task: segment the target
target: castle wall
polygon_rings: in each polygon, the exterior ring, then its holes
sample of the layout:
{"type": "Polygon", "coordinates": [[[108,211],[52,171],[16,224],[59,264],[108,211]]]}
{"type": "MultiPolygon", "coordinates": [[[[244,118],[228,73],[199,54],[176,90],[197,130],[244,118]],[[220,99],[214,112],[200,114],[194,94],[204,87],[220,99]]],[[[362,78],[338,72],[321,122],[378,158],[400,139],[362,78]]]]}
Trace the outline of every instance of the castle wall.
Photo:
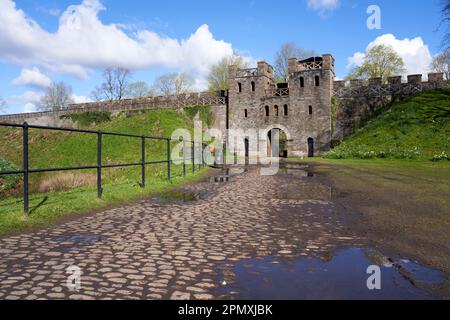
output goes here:
{"type": "Polygon", "coordinates": [[[443,73],[430,73],[428,76],[428,81],[422,81],[422,75],[411,75],[407,76],[407,82],[403,83],[401,77],[397,76],[389,78],[387,83],[383,84],[380,78],[363,81],[359,80],[347,81],[334,81],[333,95],[338,101],[339,106],[337,114],[333,124],[333,133],[332,138],[333,144],[352,134],[359,128],[361,121],[369,117],[378,110],[392,102],[396,98],[404,98],[423,91],[450,88],[450,80],[444,80],[443,73]]]}
{"type": "MultiPolygon", "coordinates": [[[[156,97],[137,99],[128,99],[117,101],[104,101],[75,104],[70,105],[68,109],[51,111],[4,115],[0,115],[0,122],[13,123],[21,123],[25,122],[36,125],[53,125],[57,126],[63,124],[69,125],[68,121],[64,122],[59,117],[68,114],[90,112],[110,112],[114,114],[121,112],[131,112],[144,110],[179,109],[187,106],[198,105],[210,105],[214,116],[221,117],[225,117],[225,98],[218,93],[202,92],[200,93],[185,94],[166,97],[156,97]]],[[[217,124],[221,122],[225,123],[225,119],[220,119],[217,124]]]]}

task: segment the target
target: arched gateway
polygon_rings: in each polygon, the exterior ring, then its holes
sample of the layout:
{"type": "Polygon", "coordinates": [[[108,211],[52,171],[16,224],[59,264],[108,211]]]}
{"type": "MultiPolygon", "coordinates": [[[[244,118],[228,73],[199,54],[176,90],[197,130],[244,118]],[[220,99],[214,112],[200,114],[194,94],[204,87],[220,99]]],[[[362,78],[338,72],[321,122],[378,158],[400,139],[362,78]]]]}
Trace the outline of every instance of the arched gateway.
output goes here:
{"type": "Polygon", "coordinates": [[[281,157],[285,158],[288,157],[287,141],[288,141],[286,132],[281,129],[277,128],[273,128],[267,132],[267,149],[269,157],[281,157]]]}

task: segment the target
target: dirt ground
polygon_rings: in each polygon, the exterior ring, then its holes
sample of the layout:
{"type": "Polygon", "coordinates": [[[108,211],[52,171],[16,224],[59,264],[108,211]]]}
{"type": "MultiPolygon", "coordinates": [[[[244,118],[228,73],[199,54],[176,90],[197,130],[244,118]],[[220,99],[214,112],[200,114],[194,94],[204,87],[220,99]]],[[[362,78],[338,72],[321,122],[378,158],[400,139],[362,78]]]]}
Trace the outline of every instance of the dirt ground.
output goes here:
{"type": "Polygon", "coordinates": [[[332,201],[347,209],[343,217],[346,225],[359,235],[364,236],[374,247],[378,247],[392,256],[409,257],[417,260],[424,264],[441,270],[450,276],[450,183],[447,179],[450,169],[425,170],[406,168],[399,170],[391,167],[375,166],[363,166],[352,164],[311,163],[311,170],[319,174],[322,184],[331,186],[333,190],[332,201]]]}

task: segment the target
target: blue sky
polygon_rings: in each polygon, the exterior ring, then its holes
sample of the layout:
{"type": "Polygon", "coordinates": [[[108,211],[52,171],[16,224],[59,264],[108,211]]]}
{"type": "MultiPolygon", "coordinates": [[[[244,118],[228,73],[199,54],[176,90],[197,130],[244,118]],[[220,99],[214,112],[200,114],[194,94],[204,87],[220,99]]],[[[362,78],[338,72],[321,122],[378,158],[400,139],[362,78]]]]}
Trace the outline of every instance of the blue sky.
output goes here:
{"type": "Polygon", "coordinates": [[[133,80],[143,80],[151,84],[156,77],[162,73],[184,71],[196,78],[198,89],[204,88],[206,76],[211,65],[224,56],[234,53],[245,55],[250,61],[265,60],[272,63],[276,52],[283,42],[291,41],[306,49],[314,49],[318,54],[332,53],[336,60],[336,76],[342,78],[347,74],[349,65],[359,63],[364,52],[368,46],[380,43],[391,45],[404,59],[409,73],[426,73],[432,57],[439,53],[444,30],[436,31],[440,20],[439,0],[288,0],[280,2],[262,0],[230,1],[195,0],[183,1],[54,0],[0,0],[0,95],[7,103],[7,109],[2,113],[16,113],[35,110],[35,105],[46,86],[52,81],[64,81],[72,86],[77,101],[89,100],[90,93],[101,81],[101,70],[106,67],[119,65],[133,70],[133,80]],[[381,10],[381,30],[369,30],[365,24],[369,16],[366,12],[369,5],[378,5],[381,10]]]}

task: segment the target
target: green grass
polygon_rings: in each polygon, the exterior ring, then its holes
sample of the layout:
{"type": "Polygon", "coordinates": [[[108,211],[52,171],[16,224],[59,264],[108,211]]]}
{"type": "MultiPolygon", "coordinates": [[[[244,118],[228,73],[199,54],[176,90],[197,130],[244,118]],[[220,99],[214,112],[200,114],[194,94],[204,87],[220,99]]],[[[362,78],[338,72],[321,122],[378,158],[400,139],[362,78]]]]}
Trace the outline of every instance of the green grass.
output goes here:
{"type": "MultiPolygon", "coordinates": [[[[203,176],[207,170],[203,170],[201,174],[192,174],[192,166],[188,166],[188,177],[182,178],[182,166],[172,165],[171,181],[167,181],[167,164],[148,165],[146,169],[146,188],[140,188],[139,184],[141,175],[140,167],[102,169],[104,200],[99,200],[94,186],[74,189],[63,192],[44,194],[38,193],[39,185],[44,181],[60,173],[34,173],[30,175],[30,204],[31,214],[27,217],[23,215],[22,182],[14,189],[13,197],[0,199],[0,234],[20,231],[36,225],[47,225],[68,214],[82,214],[97,209],[137,199],[156,192],[164,192],[182,183],[192,181],[203,176]]],[[[29,136],[29,160],[30,168],[66,167],[95,165],[97,161],[97,138],[95,134],[73,133],[46,130],[30,129],[29,136]]],[[[153,136],[170,137],[174,130],[181,128],[193,131],[193,113],[192,108],[183,113],[173,110],[148,111],[128,117],[123,114],[108,121],[106,119],[97,125],[90,125],[88,121],[81,121],[80,127],[85,129],[153,136]]],[[[102,159],[104,164],[116,164],[128,162],[136,163],[141,161],[141,139],[103,135],[102,144],[102,159]]],[[[0,158],[20,168],[22,167],[22,129],[0,127],[0,158]]],[[[158,161],[167,159],[167,142],[159,140],[146,140],[146,161],[158,161]]],[[[95,175],[96,170],[86,170],[81,172],[95,175]]],[[[207,108],[201,107],[201,112],[206,118],[207,108]]],[[[172,148],[179,142],[171,142],[172,148]]],[[[84,120],[92,117],[88,114],[85,119],[80,116],[84,120]]]]}
{"type": "MultiPolygon", "coordinates": [[[[433,162],[422,159],[383,159],[379,158],[365,159],[352,158],[344,159],[333,159],[321,157],[316,157],[303,160],[296,158],[289,158],[289,162],[299,162],[311,164],[328,165],[332,166],[335,165],[343,167],[346,166],[353,169],[362,169],[375,170],[381,172],[396,174],[402,174],[417,178],[432,179],[447,184],[450,179],[450,162],[446,161],[440,162],[433,162]]],[[[429,188],[433,188],[432,184],[429,188]]]]}
{"type": "Polygon", "coordinates": [[[394,103],[391,107],[383,111],[379,116],[369,121],[352,136],[344,140],[344,142],[325,156],[329,158],[360,158],[364,159],[379,158],[442,160],[450,160],[450,90],[446,89],[421,93],[399,102],[394,103]]]}

